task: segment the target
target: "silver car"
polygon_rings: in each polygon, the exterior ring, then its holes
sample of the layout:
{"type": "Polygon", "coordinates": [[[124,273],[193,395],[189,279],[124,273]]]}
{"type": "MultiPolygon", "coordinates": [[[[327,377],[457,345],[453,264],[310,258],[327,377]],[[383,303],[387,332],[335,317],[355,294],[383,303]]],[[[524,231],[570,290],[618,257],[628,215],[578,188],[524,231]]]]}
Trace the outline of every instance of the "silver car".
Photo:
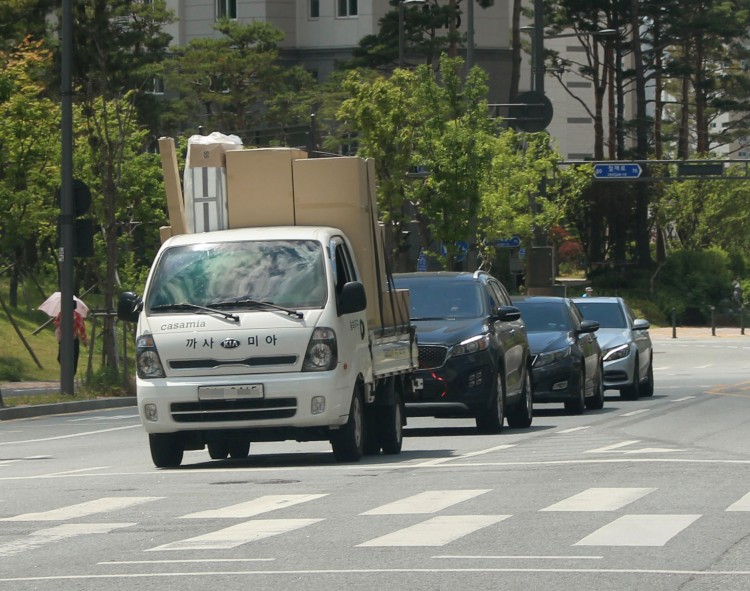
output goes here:
{"type": "Polygon", "coordinates": [[[653,374],[653,355],[652,342],[648,331],[650,324],[648,320],[636,318],[627,304],[621,297],[591,297],[587,298],[573,298],[585,319],[597,321],[600,327],[596,334],[603,353],[604,371],[604,388],[620,390],[621,399],[634,400],[641,396],[652,396],[654,391],[653,374]]]}

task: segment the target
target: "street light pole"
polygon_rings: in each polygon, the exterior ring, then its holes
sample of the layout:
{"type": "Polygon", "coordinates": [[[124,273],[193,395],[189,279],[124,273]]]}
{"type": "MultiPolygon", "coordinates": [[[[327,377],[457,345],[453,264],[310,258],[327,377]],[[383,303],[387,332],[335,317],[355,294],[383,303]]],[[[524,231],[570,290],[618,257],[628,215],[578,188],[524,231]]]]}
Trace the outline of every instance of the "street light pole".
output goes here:
{"type": "Polygon", "coordinates": [[[398,7],[398,67],[402,68],[404,64],[405,48],[405,7],[408,5],[421,5],[425,4],[427,0],[399,0],[398,7]]]}
{"type": "Polygon", "coordinates": [[[467,28],[467,72],[471,70],[474,65],[474,0],[467,0],[467,21],[468,19],[467,28]]]}

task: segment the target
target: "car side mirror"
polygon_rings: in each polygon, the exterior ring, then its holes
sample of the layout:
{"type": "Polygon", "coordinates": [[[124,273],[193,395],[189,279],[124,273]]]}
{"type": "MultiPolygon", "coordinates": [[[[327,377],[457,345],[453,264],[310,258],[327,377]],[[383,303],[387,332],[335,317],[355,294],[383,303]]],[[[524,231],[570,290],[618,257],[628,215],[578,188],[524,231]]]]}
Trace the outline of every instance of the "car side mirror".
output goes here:
{"type": "Polygon", "coordinates": [[[579,329],[578,332],[582,334],[585,333],[592,333],[597,331],[600,327],[599,322],[590,320],[583,320],[579,329]]]}
{"type": "Polygon", "coordinates": [[[345,284],[342,289],[337,299],[337,312],[339,316],[346,314],[356,313],[365,310],[367,305],[365,289],[363,284],[358,281],[353,281],[345,284]]]}
{"type": "Polygon", "coordinates": [[[143,300],[134,292],[123,292],[119,295],[117,311],[117,316],[119,320],[130,322],[137,322],[139,315],[143,308],[143,300]]]}
{"type": "Polygon", "coordinates": [[[503,322],[516,321],[521,318],[521,311],[517,307],[511,306],[500,306],[495,310],[495,314],[496,319],[503,322]]]}
{"type": "Polygon", "coordinates": [[[633,326],[633,330],[648,330],[650,327],[650,323],[648,320],[644,319],[635,319],[634,322],[633,326]]]}

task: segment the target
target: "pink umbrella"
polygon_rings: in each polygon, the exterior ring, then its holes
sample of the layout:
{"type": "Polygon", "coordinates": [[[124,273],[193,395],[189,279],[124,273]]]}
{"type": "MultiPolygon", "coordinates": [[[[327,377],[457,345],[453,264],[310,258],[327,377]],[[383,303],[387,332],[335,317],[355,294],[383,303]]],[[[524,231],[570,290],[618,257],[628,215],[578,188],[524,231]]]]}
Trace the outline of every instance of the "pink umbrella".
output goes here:
{"type": "MultiPolygon", "coordinates": [[[[56,318],[61,311],[61,292],[56,291],[43,302],[38,308],[52,318],[56,318]]],[[[84,318],[86,318],[89,311],[88,307],[82,300],[75,296],[74,295],[74,300],[77,304],[75,310],[84,318]]]]}

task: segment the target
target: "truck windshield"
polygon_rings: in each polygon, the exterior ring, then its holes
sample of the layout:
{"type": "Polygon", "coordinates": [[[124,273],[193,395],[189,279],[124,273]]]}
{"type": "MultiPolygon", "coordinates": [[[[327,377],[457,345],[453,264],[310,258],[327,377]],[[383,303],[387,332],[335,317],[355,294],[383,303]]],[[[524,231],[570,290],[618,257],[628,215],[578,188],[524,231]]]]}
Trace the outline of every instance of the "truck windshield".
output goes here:
{"type": "Polygon", "coordinates": [[[271,241],[249,241],[222,243],[205,243],[173,247],[164,251],[155,269],[147,297],[147,308],[153,312],[188,313],[190,307],[174,307],[180,304],[190,304],[210,307],[218,302],[237,302],[231,309],[241,310],[245,307],[252,310],[269,309],[256,305],[262,302],[291,309],[304,308],[320,308],[324,306],[327,294],[323,249],[320,243],[308,240],[275,240],[271,241]],[[246,306],[243,302],[255,302],[246,306]]]}

